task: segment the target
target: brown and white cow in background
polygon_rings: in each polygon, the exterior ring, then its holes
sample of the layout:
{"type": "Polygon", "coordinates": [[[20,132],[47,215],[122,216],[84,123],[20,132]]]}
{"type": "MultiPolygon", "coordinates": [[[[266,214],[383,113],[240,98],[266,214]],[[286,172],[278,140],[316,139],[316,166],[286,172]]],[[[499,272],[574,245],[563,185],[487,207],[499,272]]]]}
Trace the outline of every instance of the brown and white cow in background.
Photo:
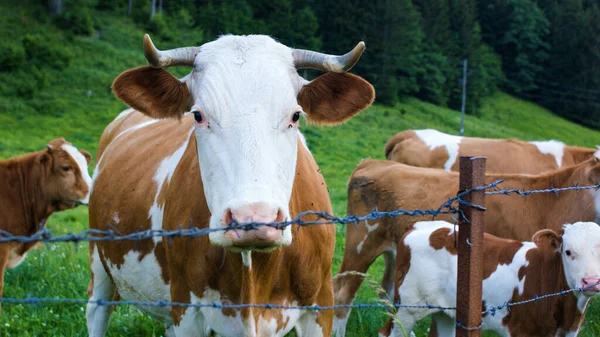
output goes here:
{"type": "MultiPolygon", "coordinates": [[[[380,211],[437,209],[447,200],[457,194],[460,174],[437,169],[422,168],[385,160],[363,160],[353,172],[348,183],[348,214],[362,216],[376,210],[380,211]]],[[[498,195],[486,195],[485,231],[499,237],[526,241],[538,230],[546,228],[558,231],[563,224],[581,221],[600,221],[600,191],[593,190],[562,192],[557,196],[552,193],[533,194],[526,197],[498,195]]],[[[360,222],[355,226],[347,226],[344,255],[338,274],[342,274],[349,271],[366,272],[377,257],[383,254],[385,259],[385,271],[381,285],[392,299],[393,288],[394,262],[396,254],[396,244],[407,228],[418,221],[433,220],[433,216],[402,216],[360,222]]],[[[486,174],[486,183],[503,179],[502,188],[529,190],[559,187],[595,185],[600,183],[600,150],[594,157],[582,163],[539,175],[486,174]]],[[[363,280],[360,276],[348,275],[334,278],[335,304],[351,304],[363,280]]],[[[334,327],[337,336],[343,336],[350,309],[337,309],[334,327]]],[[[451,216],[443,214],[434,219],[452,221],[451,216]]]]}
{"type": "Polygon", "coordinates": [[[448,171],[459,171],[459,156],[486,156],[486,171],[492,173],[506,173],[535,174],[577,164],[591,158],[596,150],[587,148],[572,146],[567,146],[563,143],[555,140],[528,142],[512,139],[500,139],[465,137],[447,134],[433,129],[425,129],[421,130],[408,130],[400,132],[390,138],[385,145],[385,155],[387,159],[409,165],[421,167],[439,168],[448,171]]]}
{"type": "MultiPolygon", "coordinates": [[[[0,230],[5,231],[13,235],[30,236],[44,227],[47,219],[52,213],[72,208],[79,204],[88,204],[91,179],[87,167],[91,159],[90,154],[84,150],[78,150],[73,145],[62,138],[58,138],[47,144],[45,149],[4,160],[0,160],[0,230]]],[[[6,268],[14,268],[22,262],[28,252],[37,243],[0,243],[0,298],[2,294],[4,285],[4,275],[6,268]]]]}
{"type": "MultiPolygon", "coordinates": [[[[490,306],[498,306],[508,302],[516,302],[580,287],[585,290],[547,298],[534,302],[497,310],[494,315],[487,314],[482,317],[482,329],[495,332],[502,336],[576,336],[584,320],[584,313],[590,298],[600,292],[600,227],[595,222],[578,222],[564,225],[560,236],[551,230],[546,229],[536,232],[530,242],[503,239],[486,233],[484,237],[483,303],[485,312],[490,306]]],[[[427,304],[443,307],[456,307],[457,257],[454,226],[446,221],[425,221],[416,223],[397,244],[398,256],[396,263],[395,303],[406,305],[418,305],[427,304]]],[[[455,310],[442,311],[435,309],[408,309],[399,308],[394,319],[390,318],[378,336],[404,337],[400,324],[408,334],[417,322],[429,315],[435,316],[437,336],[456,336],[455,310]]]]}
{"type": "MultiPolygon", "coordinates": [[[[153,67],[140,67],[121,73],[113,83],[113,90],[119,98],[137,110],[126,110],[106,128],[100,143],[90,204],[90,228],[99,229],[115,228],[120,234],[149,229],[172,230],[191,227],[219,229],[234,220],[241,222],[273,222],[293,219],[298,213],[310,210],[332,212],[329,196],[324,180],[298,129],[301,115],[314,124],[334,125],[345,121],[370,105],[374,98],[374,88],[360,77],[346,73],[358,60],[364,48],[362,41],[352,52],[340,57],[289,48],[266,36],[225,36],[200,46],[158,52],[147,35],[144,39],[144,54],[153,67]],[[191,73],[179,81],[162,68],[171,65],[192,66],[191,73]],[[328,72],[309,82],[297,74],[298,68],[312,68],[328,72]]],[[[333,305],[331,270],[335,239],[335,226],[313,226],[298,228],[295,224],[283,230],[265,226],[255,230],[217,231],[202,237],[169,240],[158,237],[140,242],[99,242],[90,244],[92,280],[91,300],[111,300],[117,294],[126,300],[165,301],[192,303],[307,305],[333,305]]],[[[190,307],[139,307],[165,323],[168,336],[282,336],[294,329],[298,336],[331,336],[333,311],[244,308],[240,310],[190,307]]],[[[111,309],[90,303],[86,308],[89,336],[103,336],[107,330],[111,309]]]]}

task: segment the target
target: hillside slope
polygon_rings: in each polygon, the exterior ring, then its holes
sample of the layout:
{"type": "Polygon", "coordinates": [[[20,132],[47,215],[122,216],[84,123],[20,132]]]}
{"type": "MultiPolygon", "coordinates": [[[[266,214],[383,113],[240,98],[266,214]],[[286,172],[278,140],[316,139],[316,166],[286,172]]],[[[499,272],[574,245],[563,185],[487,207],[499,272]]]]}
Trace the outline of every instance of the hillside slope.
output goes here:
{"type": "MultiPolygon", "coordinates": [[[[0,33],[11,42],[19,43],[25,35],[33,35],[69,51],[72,55],[71,65],[61,70],[41,66],[36,70],[27,66],[8,72],[0,72],[0,159],[40,149],[53,138],[62,137],[95,154],[97,143],[103,129],[125,106],[111,95],[110,83],[122,70],[145,64],[140,40],[144,32],[126,18],[113,18],[99,11],[93,14],[98,33],[91,37],[68,37],[48,21],[40,24],[38,9],[34,6],[22,7],[12,0],[10,4],[0,4],[0,33]],[[30,95],[16,95],[15,88],[36,76],[44,77],[45,85],[30,95]]],[[[343,216],[346,209],[346,181],[357,163],[367,157],[383,159],[383,146],[386,140],[396,132],[410,128],[432,128],[456,134],[459,122],[459,113],[413,99],[408,99],[394,107],[374,106],[345,124],[330,128],[324,128],[304,125],[302,129],[327,181],[336,215],[343,216]]],[[[572,145],[591,146],[600,145],[600,133],[568,122],[537,106],[501,93],[487,99],[479,117],[467,116],[465,122],[465,135],[500,138],[514,137],[526,140],[558,139],[572,145]]],[[[87,264],[87,244],[51,244],[33,252],[19,268],[9,271],[6,276],[5,297],[40,297],[85,298],[89,272],[87,264]]],[[[0,322],[4,336],[86,336],[85,307],[81,305],[45,305],[41,306],[4,304],[0,322]]],[[[119,307],[112,317],[109,336],[158,336],[164,332],[161,326],[131,307],[119,307]]],[[[56,214],[48,222],[49,228],[56,234],[80,231],[87,228],[87,208],[81,208],[56,214]]],[[[355,310],[349,324],[349,336],[373,336],[385,319],[381,312],[355,310]]],[[[582,336],[600,335],[595,306],[582,336]]],[[[344,231],[339,226],[334,271],[338,268],[342,255],[344,231]]],[[[374,291],[365,288],[359,294],[358,302],[375,302],[374,291]]],[[[380,278],[382,266],[379,262],[370,270],[376,280],[380,278]]],[[[175,47],[174,42],[155,40],[159,48],[175,47]]]]}

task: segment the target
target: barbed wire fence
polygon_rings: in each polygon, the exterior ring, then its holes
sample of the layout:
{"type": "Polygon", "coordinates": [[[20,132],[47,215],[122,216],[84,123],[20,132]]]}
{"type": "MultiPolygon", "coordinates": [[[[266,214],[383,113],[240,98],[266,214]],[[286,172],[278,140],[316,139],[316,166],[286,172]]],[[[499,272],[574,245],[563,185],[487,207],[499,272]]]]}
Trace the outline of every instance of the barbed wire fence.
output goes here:
{"type": "Polygon", "coordinates": [[[300,227],[323,225],[357,225],[361,221],[402,216],[449,215],[453,218],[458,229],[457,249],[458,253],[458,268],[457,303],[456,307],[447,307],[421,303],[410,304],[396,303],[366,303],[340,304],[328,306],[310,305],[282,305],[273,303],[251,304],[187,303],[165,301],[144,301],[122,300],[117,301],[70,298],[42,298],[38,297],[16,298],[0,297],[0,303],[37,305],[42,304],[93,304],[101,306],[129,305],[155,307],[185,307],[227,309],[257,308],[270,310],[289,309],[318,311],[346,309],[424,309],[456,312],[456,326],[457,336],[480,336],[483,325],[482,316],[487,315],[494,315],[503,310],[508,310],[513,307],[575,292],[581,292],[599,285],[594,284],[537,296],[529,299],[492,305],[487,304],[482,312],[483,250],[483,214],[485,210],[484,195],[526,196],[543,193],[552,193],[558,197],[561,192],[573,191],[600,190],[600,185],[582,186],[575,184],[571,186],[533,190],[509,189],[499,186],[504,180],[497,180],[485,185],[485,157],[460,157],[460,181],[457,195],[448,199],[436,209],[426,209],[382,211],[373,210],[370,214],[360,216],[350,215],[343,217],[337,217],[326,212],[309,211],[300,213],[293,219],[289,221],[266,223],[239,223],[235,221],[221,228],[195,228],[191,222],[188,228],[173,230],[151,229],[123,234],[113,229],[102,230],[90,229],[77,233],[55,236],[45,226],[30,236],[15,235],[0,229],[0,244],[13,242],[22,243],[40,242],[45,244],[61,242],[70,243],[110,241],[138,241],[151,239],[155,237],[165,237],[170,244],[174,238],[187,237],[193,238],[205,236],[212,232],[223,231],[254,230],[264,226],[280,229],[295,225],[300,227]],[[308,221],[302,220],[305,216],[311,216],[317,219],[308,221]]]}

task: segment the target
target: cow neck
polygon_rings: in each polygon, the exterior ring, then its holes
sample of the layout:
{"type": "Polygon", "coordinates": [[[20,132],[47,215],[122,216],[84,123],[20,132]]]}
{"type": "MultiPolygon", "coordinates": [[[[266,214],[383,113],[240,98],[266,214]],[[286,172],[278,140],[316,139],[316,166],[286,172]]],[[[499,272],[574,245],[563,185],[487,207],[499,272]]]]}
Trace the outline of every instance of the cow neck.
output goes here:
{"type": "Polygon", "coordinates": [[[44,225],[47,218],[57,208],[46,197],[41,187],[44,179],[44,172],[36,161],[41,152],[37,152],[5,160],[0,162],[0,180],[9,181],[11,182],[9,190],[10,196],[18,205],[19,211],[15,210],[13,211],[21,213],[19,218],[23,221],[27,234],[32,234],[39,230],[44,225]]]}
{"type": "Polygon", "coordinates": [[[281,260],[283,255],[282,248],[279,248],[267,253],[252,252],[251,257],[251,263],[249,267],[243,265],[241,254],[228,251],[228,260],[237,259],[241,265],[240,272],[242,290],[240,293],[240,303],[257,304],[264,304],[261,302],[270,303],[269,300],[272,296],[273,289],[278,287],[274,284],[287,281],[277,278],[281,275],[277,275],[273,272],[280,269],[275,266],[282,266],[281,260]]]}
{"type": "MultiPolygon", "coordinates": [[[[578,299],[572,291],[564,296],[556,296],[555,307],[558,312],[554,313],[554,316],[558,318],[558,328],[564,332],[573,331],[579,328],[582,317],[582,311],[586,308],[578,308],[578,299]]],[[[562,262],[559,256],[560,266],[558,273],[557,288],[556,286],[557,291],[562,291],[567,290],[570,288],[567,282],[562,262]]]]}
{"type": "MultiPolygon", "coordinates": [[[[536,266],[535,270],[530,271],[538,276],[533,276],[534,287],[542,287],[534,292],[549,293],[553,293],[568,290],[570,288],[567,282],[562,261],[561,254],[550,248],[542,248],[538,247],[535,259],[541,259],[541,264],[532,263],[536,266]]],[[[572,291],[562,296],[553,296],[551,302],[545,302],[553,304],[550,307],[543,305],[551,311],[551,315],[555,320],[554,324],[550,323],[552,320],[547,321],[550,325],[545,328],[551,330],[558,329],[564,332],[572,331],[578,327],[581,317],[581,313],[578,309],[578,299],[572,291]]],[[[529,296],[534,294],[531,290],[527,292],[529,296]]]]}

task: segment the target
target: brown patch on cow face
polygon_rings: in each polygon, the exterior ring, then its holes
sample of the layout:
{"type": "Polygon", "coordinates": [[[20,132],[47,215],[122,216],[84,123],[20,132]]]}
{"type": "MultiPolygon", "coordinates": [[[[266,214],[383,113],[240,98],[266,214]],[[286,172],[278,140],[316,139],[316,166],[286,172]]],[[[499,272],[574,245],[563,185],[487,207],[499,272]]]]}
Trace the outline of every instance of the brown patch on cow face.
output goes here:
{"type": "Polygon", "coordinates": [[[429,238],[429,242],[431,247],[437,250],[444,248],[452,255],[457,255],[457,250],[454,239],[454,235],[449,228],[439,228],[432,233],[429,238]]]}
{"type": "Polygon", "coordinates": [[[327,125],[335,125],[344,122],[371,105],[375,97],[375,91],[371,84],[360,77],[349,73],[327,73],[320,76],[303,87],[298,96],[298,102],[307,114],[308,121],[316,124],[327,125]]]}
{"type": "Polygon", "coordinates": [[[180,118],[185,110],[190,106],[190,92],[186,85],[165,70],[146,66],[144,67],[138,67],[121,73],[114,81],[112,85],[112,90],[117,97],[128,105],[153,118],[180,118]]]}
{"type": "MultiPolygon", "coordinates": [[[[62,138],[58,138],[50,142],[37,158],[37,162],[42,166],[42,170],[45,174],[42,184],[48,198],[58,210],[62,210],[75,207],[78,201],[84,199],[88,194],[90,187],[87,182],[83,179],[83,174],[87,174],[87,172],[81,172],[81,168],[72,156],[68,152],[63,149],[63,145],[73,145],[62,138]]],[[[87,164],[91,160],[91,156],[86,151],[80,151],[86,158],[87,164]]]]}

